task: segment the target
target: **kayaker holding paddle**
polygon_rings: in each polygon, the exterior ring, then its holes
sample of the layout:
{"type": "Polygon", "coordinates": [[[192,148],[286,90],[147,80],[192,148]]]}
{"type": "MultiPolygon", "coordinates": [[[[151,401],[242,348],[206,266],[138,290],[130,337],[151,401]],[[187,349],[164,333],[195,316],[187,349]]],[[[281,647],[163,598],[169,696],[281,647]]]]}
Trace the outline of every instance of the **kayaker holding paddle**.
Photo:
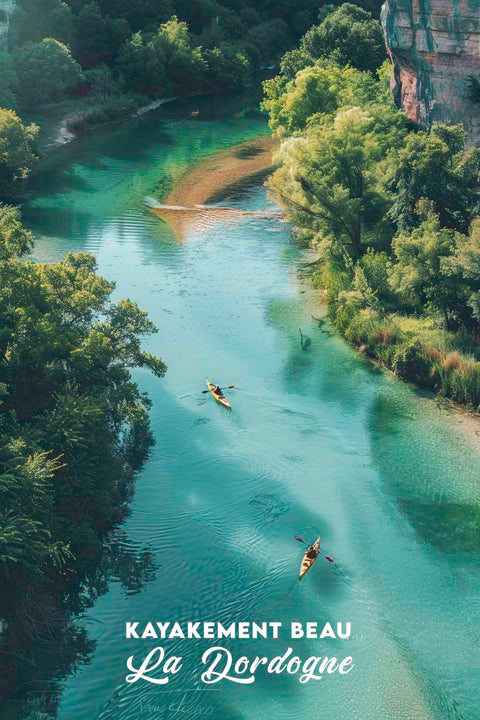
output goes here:
{"type": "Polygon", "coordinates": [[[321,555],[328,561],[332,563],[334,562],[333,558],[325,555],[320,549],[321,537],[319,536],[315,542],[309,547],[303,538],[299,536],[295,536],[296,540],[306,545],[307,545],[307,549],[303,556],[300,568],[299,580],[301,580],[303,577],[313,565],[316,561],[319,555],[321,555]]]}
{"type": "MultiPolygon", "coordinates": [[[[208,390],[202,392],[210,392],[216,401],[224,407],[231,410],[231,406],[219,385],[212,383],[207,379],[206,381],[208,390]]],[[[230,386],[228,387],[232,388],[235,386],[230,386]]]]}

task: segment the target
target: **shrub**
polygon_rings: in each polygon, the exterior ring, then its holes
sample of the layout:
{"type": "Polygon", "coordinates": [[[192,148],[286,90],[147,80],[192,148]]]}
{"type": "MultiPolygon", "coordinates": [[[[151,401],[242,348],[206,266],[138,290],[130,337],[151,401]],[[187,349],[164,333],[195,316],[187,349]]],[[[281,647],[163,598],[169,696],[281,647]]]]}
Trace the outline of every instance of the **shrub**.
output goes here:
{"type": "Polygon", "coordinates": [[[417,339],[406,343],[398,347],[393,357],[393,364],[392,368],[399,377],[405,380],[418,383],[425,386],[430,387],[435,384],[435,369],[433,364],[424,351],[417,339]]]}
{"type": "Polygon", "coordinates": [[[458,368],[462,363],[462,356],[456,351],[447,354],[443,360],[442,364],[446,371],[449,372],[458,368]]]}
{"type": "Polygon", "coordinates": [[[480,404],[480,363],[470,356],[462,356],[458,354],[458,363],[449,369],[446,368],[444,363],[441,372],[442,394],[457,402],[467,405],[478,411],[480,404]]]}
{"type": "Polygon", "coordinates": [[[116,120],[123,119],[134,112],[139,107],[139,96],[129,95],[120,95],[111,97],[105,102],[92,104],[68,119],[66,124],[68,129],[75,133],[84,133],[91,129],[116,120]]]}
{"type": "Polygon", "coordinates": [[[33,146],[38,129],[35,125],[25,126],[13,110],[0,109],[0,198],[9,197],[15,194],[17,181],[22,180],[28,176],[36,162],[37,158],[34,153],[33,146]]]}

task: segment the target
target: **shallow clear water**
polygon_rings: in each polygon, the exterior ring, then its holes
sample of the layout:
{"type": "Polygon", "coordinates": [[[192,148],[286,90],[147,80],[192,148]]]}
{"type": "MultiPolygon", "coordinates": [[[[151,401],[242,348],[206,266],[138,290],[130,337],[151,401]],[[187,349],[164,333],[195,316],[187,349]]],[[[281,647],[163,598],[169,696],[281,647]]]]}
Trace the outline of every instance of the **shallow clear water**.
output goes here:
{"type": "MultiPolygon", "coordinates": [[[[297,268],[310,257],[294,245],[288,225],[277,218],[252,216],[193,228],[186,243],[178,244],[169,229],[143,205],[144,196],[158,196],[196,158],[266,131],[265,122],[242,98],[216,103],[204,100],[172,105],[135,121],[90,135],[50,156],[33,183],[33,196],[25,216],[37,236],[36,259],[56,260],[72,249],[95,252],[101,273],[117,283],[115,298],[129,296],[147,310],[160,331],[144,345],[164,358],[169,367],[166,379],[155,379],[142,370],[134,375],[153,400],[152,423],[158,444],[141,474],[125,531],[131,546],[147,546],[155,556],[157,572],[140,592],[126,592],[117,579],[81,623],[99,640],[93,660],[65,682],[60,708],[60,720],[184,718],[380,720],[479,718],[478,640],[480,522],[478,457],[465,437],[430,399],[372,368],[335,336],[321,330],[312,318],[321,312],[309,287],[298,280],[297,268]],[[261,671],[254,686],[227,684],[194,692],[200,655],[213,642],[172,640],[164,645],[184,658],[185,671],[166,687],[124,683],[126,658],[160,643],[124,640],[125,620],[247,620],[352,621],[353,635],[349,642],[297,641],[293,647],[299,655],[353,655],[355,669],[348,675],[300,685],[296,676],[267,676],[261,671]],[[312,540],[321,533],[324,550],[335,557],[335,565],[320,560],[300,585],[296,579],[303,548],[293,540],[295,533],[312,540]],[[228,414],[203,393],[205,377],[239,387],[229,395],[234,410],[228,414]],[[299,328],[312,339],[310,350],[304,353],[299,343],[299,328]],[[199,118],[189,118],[189,110],[200,108],[199,118]]],[[[284,639],[231,642],[233,654],[276,655],[290,644],[284,639]]],[[[263,188],[253,185],[227,201],[241,210],[272,207],[263,188]]]]}

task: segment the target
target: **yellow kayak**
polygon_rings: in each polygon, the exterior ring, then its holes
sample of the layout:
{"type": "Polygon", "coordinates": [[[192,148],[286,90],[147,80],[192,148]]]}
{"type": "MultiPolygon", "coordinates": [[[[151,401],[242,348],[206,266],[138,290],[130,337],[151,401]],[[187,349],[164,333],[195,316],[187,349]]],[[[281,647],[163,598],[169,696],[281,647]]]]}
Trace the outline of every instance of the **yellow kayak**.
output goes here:
{"type": "Polygon", "coordinates": [[[215,400],[221,405],[226,408],[231,410],[231,405],[223,394],[215,391],[216,386],[207,379],[206,381],[208,389],[215,400]]]}
{"type": "Polygon", "coordinates": [[[321,540],[321,536],[319,536],[313,545],[309,547],[303,556],[300,569],[299,579],[300,581],[303,577],[313,565],[318,558],[321,540]],[[315,552],[315,557],[309,557],[309,553],[315,552]]]}

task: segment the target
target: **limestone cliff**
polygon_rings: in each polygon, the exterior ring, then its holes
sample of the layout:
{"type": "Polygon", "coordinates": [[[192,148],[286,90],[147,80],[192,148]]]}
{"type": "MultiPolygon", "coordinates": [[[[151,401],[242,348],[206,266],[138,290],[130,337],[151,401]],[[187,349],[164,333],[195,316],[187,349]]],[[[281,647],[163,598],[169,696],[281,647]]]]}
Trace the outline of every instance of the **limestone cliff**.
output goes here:
{"type": "Polygon", "coordinates": [[[394,64],[392,80],[392,91],[398,105],[404,108],[411,120],[426,128],[436,121],[451,123],[462,122],[465,128],[469,145],[480,145],[480,0],[387,0],[382,8],[382,20],[388,51],[394,64]]]}
{"type": "Polygon", "coordinates": [[[16,0],[0,0],[0,51],[6,51],[8,48],[8,44],[9,34],[11,30],[10,25],[11,21],[11,17],[15,12],[17,4],[16,0]]]}

